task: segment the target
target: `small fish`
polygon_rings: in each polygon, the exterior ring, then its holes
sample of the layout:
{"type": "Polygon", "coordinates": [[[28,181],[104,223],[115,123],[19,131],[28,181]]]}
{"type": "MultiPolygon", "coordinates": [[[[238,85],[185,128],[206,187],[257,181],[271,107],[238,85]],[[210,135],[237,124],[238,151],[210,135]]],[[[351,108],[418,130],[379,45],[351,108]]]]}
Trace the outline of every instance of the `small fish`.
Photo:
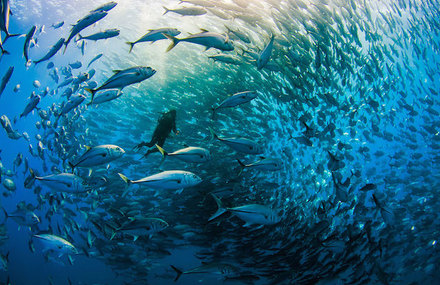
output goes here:
{"type": "Polygon", "coordinates": [[[231,208],[224,208],[221,202],[215,195],[211,194],[217,203],[218,209],[216,213],[210,217],[208,221],[211,221],[222,215],[227,212],[229,212],[246,222],[244,227],[255,224],[264,225],[270,225],[278,223],[281,219],[278,212],[266,206],[257,204],[250,204],[242,206],[231,208]]]}
{"type": "Polygon", "coordinates": [[[36,30],[36,26],[34,25],[26,35],[23,51],[24,56],[26,61],[25,64],[28,68],[30,66],[31,62],[29,58],[29,51],[30,43],[35,41],[33,40],[36,30]]]}
{"type": "Polygon", "coordinates": [[[216,33],[205,31],[207,30],[202,30],[202,32],[197,34],[190,35],[189,37],[180,39],[170,35],[164,34],[167,38],[171,40],[172,42],[168,48],[167,47],[167,52],[174,48],[179,42],[188,42],[200,45],[205,46],[207,50],[211,48],[214,48],[225,51],[230,51],[234,50],[234,46],[227,35],[225,36],[216,33]]]}
{"type": "Polygon", "coordinates": [[[360,187],[360,191],[366,191],[373,190],[377,189],[377,188],[376,184],[370,183],[368,183],[365,185],[361,188],[360,187]]]}
{"type": "Polygon", "coordinates": [[[91,11],[90,13],[99,12],[107,12],[114,8],[117,4],[116,2],[112,1],[107,3],[106,3],[91,11]]]}
{"type": "Polygon", "coordinates": [[[163,6],[163,7],[165,10],[166,11],[162,14],[164,15],[170,12],[176,13],[183,16],[197,16],[206,14],[207,12],[205,9],[197,7],[185,7],[174,9],[168,9],[167,7],[163,6]]]}
{"type": "Polygon", "coordinates": [[[77,254],[78,252],[76,248],[69,242],[63,238],[60,237],[55,235],[49,234],[40,234],[38,235],[34,235],[32,236],[40,241],[41,241],[44,246],[44,250],[42,251],[47,251],[52,250],[59,253],[60,255],[67,254],[77,254]]]}
{"type": "Polygon", "coordinates": [[[234,137],[230,138],[226,138],[218,137],[211,128],[210,130],[213,137],[213,138],[217,139],[238,152],[240,152],[248,154],[259,154],[263,153],[263,150],[261,146],[257,143],[248,139],[244,138],[236,138],[234,137]]]}
{"type": "Polygon", "coordinates": [[[150,29],[148,33],[144,35],[140,38],[134,42],[126,42],[130,47],[129,52],[131,52],[135,44],[142,42],[149,42],[147,41],[153,42],[164,39],[167,39],[165,35],[165,34],[174,37],[180,34],[180,33],[181,32],[176,29],[172,28],[162,28],[158,29],[150,29]]]}
{"type": "Polygon", "coordinates": [[[14,66],[10,66],[3,77],[0,83],[0,97],[3,92],[5,88],[11,77],[14,70],[14,66]]]}
{"type": "Polygon", "coordinates": [[[140,66],[136,67],[132,67],[124,70],[114,70],[115,74],[105,81],[99,88],[93,89],[86,88],[84,89],[92,94],[91,103],[93,102],[95,94],[98,91],[106,89],[117,89],[121,90],[127,86],[133,84],[138,83],[147,79],[154,75],[156,71],[150,67],[145,67],[140,66]]]}
{"type": "Polygon", "coordinates": [[[64,53],[70,41],[79,33],[84,29],[100,20],[106,16],[108,12],[97,10],[99,11],[92,12],[81,19],[77,21],[78,22],[74,25],[72,27],[70,34],[68,38],[65,42],[65,46],[64,53]]]}
{"type": "Polygon", "coordinates": [[[87,151],[77,159],[75,163],[68,162],[72,170],[77,167],[88,167],[100,165],[108,163],[123,156],[126,152],[118,146],[114,145],[98,145],[100,146],[90,147],[86,146],[87,151]]]}
{"type": "Polygon", "coordinates": [[[13,91],[16,93],[20,91],[21,87],[21,86],[22,85],[18,84],[14,87],[13,91]]]}
{"type": "Polygon", "coordinates": [[[2,183],[5,188],[10,191],[11,191],[11,192],[16,190],[16,186],[13,180],[8,178],[5,179],[4,178],[2,183]]]}
{"type": "Polygon", "coordinates": [[[257,92],[253,91],[245,91],[237,93],[236,93],[232,95],[226,99],[216,107],[212,108],[213,112],[213,116],[218,109],[225,108],[229,108],[233,107],[249,102],[257,97],[257,92]]]}
{"type": "Polygon", "coordinates": [[[106,39],[118,36],[120,34],[120,30],[116,29],[110,29],[100,32],[87,36],[81,36],[79,33],[79,39],[77,40],[90,40],[97,41],[102,39],[106,39]]]}
{"type": "Polygon", "coordinates": [[[33,85],[34,87],[38,89],[39,88],[41,87],[41,83],[37,80],[34,80],[33,85]]]}
{"type": "MultiPolygon", "coordinates": [[[[35,64],[35,65],[39,63],[50,59],[51,58],[60,50],[64,43],[65,39],[63,38],[59,39],[56,44],[51,47],[48,53],[40,59],[34,62],[35,64]]],[[[53,66],[53,63],[52,64],[53,66]]]]}
{"type": "Polygon", "coordinates": [[[69,66],[73,69],[78,69],[82,67],[82,63],[79,61],[75,61],[77,62],[69,63],[69,66]]]}
{"type": "Polygon", "coordinates": [[[62,21],[52,24],[52,27],[55,29],[57,29],[63,26],[64,25],[64,21],[62,21]]]}
{"type": "Polygon", "coordinates": [[[262,159],[255,162],[247,165],[242,162],[238,159],[237,160],[240,165],[241,168],[240,173],[245,169],[247,168],[259,170],[264,171],[276,171],[281,170],[283,165],[283,161],[281,159],[275,158],[262,158],[262,159]]]}
{"type": "Polygon", "coordinates": [[[59,192],[76,193],[80,193],[89,191],[88,185],[86,184],[85,180],[80,177],[70,173],[57,173],[59,174],[54,174],[42,177],[36,176],[32,174],[35,179],[41,182],[53,190],[59,192]]]}
{"type": "Polygon", "coordinates": [[[167,222],[161,219],[157,218],[139,218],[133,217],[135,218],[130,218],[130,221],[124,224],[119,228],[114,231],[110,239],[113,239],[117,232],[122,232],[129,235],[133,236],[133,241],[137,240],[139,236],[147,236],[150,238],[156,233],[161,232],[169,226],[167,222]]]}
{"type": "Polygon", "coordinates": [[[41,99],[42,98],[38,95],[33,95],[30,99],[29,103],[26,106],[24,110],[20,116],[20,118],[24,117],[26,116],[36,108],[41,99]]]}
{"type": "Polygon", "coordinates": [[[212,158],[210,152],[206,149],[199,147],[187,147],[176,151],[171,153],[166,152],[163,148],[156,144],[156,146],[159,150],[163,156],[164,160],[166,156],[175,157],[185,162],[194,163],[200,163],[208,161],[212,158]]]}
{"type": "Polygon", "coordinates": [[[266,66],[270,59],[273,47],[274,37],[274,35],[272,35],[270,40],[269,42],[264,49],[260,53],[256,63],[257,63],[257,67],[259,71],[260,70],[264,67],[266,66]]]}
{"type": "Polygon", "coordinates": [[[204,264],[201,266],[185,271],[182,270],[172,265],[170,265],[171,267],[176,273],[177,274],[174,280],[175,282],[180,278],[182,274],[207,274],[220,275],[224,278],[226,279],[229,277],[233,277],[238,276],[238,274],[239,270],[236,268],[228,264],[216,263],[213,263],[209,264],[204,264]]]}
{"type": "Polygon", "coordinates": [[[123,95],[123,92],[119,90],[107,90],[95,96],[93,102],[90,102],[86,104],[88,105],[95,104],[99,104],[113,100],[118,98],[123,95]]]}
{"type": "Polygon", "coordinates": [[[9,218],[13,219],[16,223],[22,226],[26,226],[29,227],[37,224],[41,221],[40,220],[36,214],[32,211],[30,211],[26,209],[18,209],[9,215],[3,207],[2,209],[5,215],[5,219],[9,218]]]}
{"type": "Polygon", "coordinates": [[[79,95],[73,96],[71,96],[69,100],[67,102],[63,107],[60,112],[59,116],[62,116],[66,114],[78,106],[84,101],[86,97],[84,95],[80,94],[79,95]]]}
{"type": "Polygon", "coordinates": [[[196,175],[190,172],[178,170],[173,170],[169,171],[166,171],[159,173],[134,181],[129,179],[121,173],[118,173],[121,178],[128,184],[144,184],[149,187],[155,189],[174,190],[181,189],[194,186],[201,183],[202,179],[196,175]]]}
{"type": "MultiPolygon", "coordinates": [[[[9,31],[9,23],[10,15],[12,15],[12,13],[10,9],[10,4],[9,0],[1,0],[0,5],[0,13],[1,11],[0,20],[0,30],[4,32],[6,35],[3,42],[6,42],[8,38],[12,37],[19,36],[19,34],[10,34],[9,31]]],[[[0,41],[0,47],[1,45],[1,39],[0,41]]],[[[2,48],[2,54],[4,53],[2,48]]]]}
{"type": "Polygon", "coordinates": [[[101,53],[99,54],[92,59],[87,66],[87,68],[91,67],[89,66],[104,55],[101,53]]]}
{"type": "Polygon", "coordinates": [[[215,54],[217,55],[208,56],[208,58],[213,59],[215,63],[216,62],[218,61],[220,62],[237,65],[241,65],[242,63],[241,59],[237,56],[228,54],[215,54]]]}

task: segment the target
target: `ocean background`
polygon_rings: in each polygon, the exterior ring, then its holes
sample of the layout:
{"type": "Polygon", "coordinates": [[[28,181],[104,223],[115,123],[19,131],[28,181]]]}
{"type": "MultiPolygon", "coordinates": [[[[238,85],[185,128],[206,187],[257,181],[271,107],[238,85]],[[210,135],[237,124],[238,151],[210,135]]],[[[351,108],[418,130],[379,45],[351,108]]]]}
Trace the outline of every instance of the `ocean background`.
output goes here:
{"type": "MultiPolygon", "coordinates": [[[[0,185],[1,206],[10,214],[21,200],[32,204],[41,222],[31,229],[19,225],[11,219],[0,218],[6,227],[0,250],[3,257],[9,252],[7,267],[0,271],[0,284],[23,284],[70,284],[104,284],[174,284],[175,273],[169,265],[188,270],[206,263],[220,262],[235,265],[252,278],[228,281],[220,275],[206,274],[182,275],[176,284],[436,284],[440,281],[439,221],[440,139],[439,133],[440,41],[440,2],[407,0],[391,1],[303,1],[285,0],[249,1],[243,13],[218,7],[229,19],[221,19],[211,11],[202,16],[183,16],[164,12],[163,7],[192,6],[174,1],[121,0],[104,18],[80,33],[86,35],[110,28],[120,28],[120,36],[111,39],[86,42],[84,56],[73,39],[64,54],[60,51],[47,62],[26,67],[23,53],[24,37],[9,38],[3,45],[11,54],[2,56],[0,63],[0,78],[11,65],[15,70],[0,99],[0,115],[6,115],[19,133],[27,132],[30,139],[11,140],[5,131],[0,131],[1,179],[11,178],[17,187],[13,192],[0,185]],[[39,94],[49,89],[37,107],[47,110],[66,101],[46,67],[48,62],[53,62],[63,82],[62,68],[80,60],[83,67],[71,71],[74,76],[93,69],[97,72],[91,80],[101,85],[115,70],[138,66],[151,66],[158,72],[146,81],[124,88],[122,96],[110,102],[86,107],[91,95],[81,88],[77,92],[88,97],[81,105],[61,119],[54,130],[65,134],[62,148],[49,129],[37,128],[35,124],[42,120],[36,110],[25,117],[19,118],[32,92],[39,94]],[[123,158],[92,170],[106,176],[109,182],[88,194],[56,194],[36,181],[30,189],[24,188],[24,179],[30,175],[22,164],[13,172],[16,155],[21,152],[41,177],[57,170],[71,172],[67,164],[85,152],[85,145],[93,146],[113,143],[127,151],[123,158]],[[183,42],[167,53],[169,40],[137,44],[130,54],[126,42],[138,39],[150,29],[172,27],[181,31],[180,38],[204,29],[219,33],[227,32],[226,27],[244,32],[252,39],[249,44],[234,38],[235,54],[242,60],[240,66],[215,61],[207,57],[221,51],[183,42]],[[205,147],[211,151],[212,160],[203,164],[190,164],[168,158],[162,166],[159,152],[142,159],[143,152],[134,152],[133,147],[142,141],[149,141],[161,113],[176,108],[178,134],[167,139],[164,148],[170,152],[188,145],[205,147]],[[148,216],[164,219],[170,226],[152,238],[142,237],[136,241],[121,235],[112,241],[93,224],[105,225],[115,214],[112,210],[128,208],[148,216]],[[146,187],[134,186],[127,197],[121,196],[126,187],[117,172],[137,180],[161,170],[188,170],[200,176],[204,182],[181,193],[149,191],[146,187]],[[208,219],[217,209],[210,192],[220,193],[223,202],[230,207],[253,203],[267,205],[282,212],[282,220],[274,225],[244,227],[240,219],[228,215],[208,224],[208,219]],[[210,136],[209,127],[222,137],[244,137],[260,143],[264,150],[263,157],[280,158],[283,162],[282,170],[265,172],[246,168],[241,175],[236,158],[252,164],[260,156],[240,154],[210,136]],[[34,241],[35,253],[28,248],[33,235],[52,230],[52,234],[67,238],[79,251],[72,264],[67,256],[46,258],[39,243],[34,241]],[[232,94],[247,90],[256,90],[259,96],[251,102],[232,108],[218,110],[213,118],[211,109],[232,94]],[[270,61],[273,68],[258,70],[246,51],[260,52],[270,40],[271,33],[276,37],[270,61]],[[29,144],[36,150],[39,139],[45,147],[44,159],[30,153],[29,144]],[[104,55],[87,69],[87,65],[99,52],[104,55]],[[87,245],[87,234],[94,236],[92,246],[87,245]],[[36,79],[42,84],[38,89],[32,84],[36,79]],[[373,193],[381,203],[379,207],[373,200],[373,193]],[[22,85],[18,92],[12,91],[17,84],[22,85]],[[372,190],[363,187],[373,183],[372,190]],[[42,186],[40,195],[34,189],[42,186]],[[57,202],[49,201],[51,195],[57,202]]],[[[60,37],[67,38],[72,24],[106,1],[11,1],[10,33],[25,34],[36,24],[37,46],[30,48],[30,59],[40,59],[60,37]],[[60,29],[53,29],[50,25],[60,21],[66,22],[60,29]]],[[[75,174],[86,177],[89,169],[77,169],[75,174]]],[[[220,1],[240,8],[232,1],[220,1]]]]}

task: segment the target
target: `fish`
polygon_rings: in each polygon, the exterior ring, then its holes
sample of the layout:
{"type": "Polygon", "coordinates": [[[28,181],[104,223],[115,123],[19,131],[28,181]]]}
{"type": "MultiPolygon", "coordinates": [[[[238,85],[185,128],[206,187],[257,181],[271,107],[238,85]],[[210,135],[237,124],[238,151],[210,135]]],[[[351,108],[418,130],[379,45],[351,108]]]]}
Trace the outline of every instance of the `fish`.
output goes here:
{"type": "Polygon", "coordinates": [[[102,39],[106,39],[118,36],[120,34],[120,30],[118,29],[110,29],[100,32],[87,36],[81,36],[80,34],[78,35],[79,39],[77,40],[90,40],[97,41],[102,39]]]}
{"type": "Polygon", "coordinates": [[[257,69],[260,70],[264,67],[266,66],[270,59],[272,53],[274,38],[276,37],[272,34],[271,38],[269,42],[265,47],[260,53],[257,60],[256,65],[257,63],[257,69]]]}
{"type": "Polygon", "coordinates": [[[59,118],[60,117],[66,114],[78,106],[84,101],[86,97],[84,95],[80,94],[79,95],[73,96],[70,97],[70,98],[65,105],[64,105],[59,114],[59,118]]]}
{"type": "Polygon", "coordinates": [[[150,238],[156,233],[160,232],[169,227],[169,224],[165,221],[159,218],[152,218],[134,217],[132,218],[130,217],[128,222],[123,224],[122,226],[114,230],[110,239],[111,241],[118,232],[120,232],[133,236],[133,241],[137,240],[139,236],[147,236],[150,238]]]}
{"type": "Polygon", "coordinates": [[[161,28],[159,29],[151,29],[144,35],[140,38],[134,42],[126,42],[130,47],[129,52],[130,54],[135,44],[142,42],[153,42],[164,39],[167,39],[165,35],[173,36],[174,37],[180,34],[180,31],[174,28],[161,28]]]}
{"type": "MultiPolygon", "coordinates": [[[[10,34],[9,31],[9,18],[12,13],[10,9],[10,4],[9,0],[1,0],[0,4],[0,13],[1,11],[0,19],[0,30],[4,32],[6,36],[5,37],[3,41],[4,42],[6,42],[8,38],[13,37],[19,36],[21,34],[10,34]]],[[[4,53],[3,50],[2,48],[2,53],[4,53]]]]}
{"type": "Polygon", "coordinates": [[[69,63],[69,66],[73,69],[78,69],[82,67],[82,63],[80,61],[76,61],[72,63],[69,63]]]}
{"type": "Polygon", "coordinates": [[[239,92],[232,95],[226,99],[221,102],[217,107],[213,108],[212,107],[213,115],[213,116],[218,109],[235,107],[236,106],[249,102],[257,97],[257,95],[258,95],[256,91],[242,91],[244,92],[239,92]]]}
{"type": "Polygon", "coordinates": [[[91,103],[92,103],[96,92],[101,90],[110,89],[117,89],[121,90],[127,86],[144,81],[154,75],[157,71],[149,67],[137,66],[133,67],[123,70],[114,70],[114,74],[108,79],[98,88],[94,89],[85,88],[85,90],[92,94],[91,103]]]}
{"type": "Polygon", "coordinates": [[[234,277],[238,275],[238,269],[235,267],[231,265],[222,263],[206,263],[198,267],[185,271],[182,270],[172,265],[170,265],[171,267],[176,273],[177,274],[174,280],[175,282],[180,278],[182,274],[207,274],[220,275],[224,277],[226,279],[229,277],[234,277]]]}
{"type": "Polygon", "coordinates": [[[0,83],[0,96],[1,96],[3,92],[6,87],[6,86],[10,79],[14,70],[14,66],[10,66],[3,77],[0,83]]]}
{"type": "Polygon", "coordinates": [[[93,12],[93,11],[80,20],[78,20],[76,24],[72,26],[70,34],[68,38],[64,43],[65,47],[64,52],[64,54],[70,41],[79,33],[86,28],[95,23],[103,18],[107,15],[107,12],[98,10],[98,11],[93,12]]]}
{"type": "Polygon", "coordinates": [[[63,26],[64,25],[64,21],[62,21],[52,24],[52,27],[55,29],[57,29],[63,26]]]}
{"type": "Polygon", "coordinates": [[[35,179],[41,182],[48,187],[53,190],[57,192],[76,193],[80,193],[87,192],[90,190],[85,180],[82,178],[71,173],[60,173],[56,174],[52,174],[47,176],[39,177],[32,174],[35,179]]]}
{"type": "Polygon", "coordinates": [[[2,115],[0,118],[0,122],[7,133],[8,137],[11,139],[17,140],[23,136],[20,134],[15,130],[13,130],[11,123],[9,119],[6,115],[2,115]]]}
{"type": "Polygon", "coordinates": [[[237,56],[228,54],[215,54],[217,55],[208,56],[208,58],[213,59],[216,63],[217,61],[230,64],[238,65],[242,64],[242,63],[241,59],[237,56]]]}
{"type": "Polygon", "coordinates": [[[100,104],[106,102],[111,101],[118,98],[123,95],[123,92],[120,90],[108,90],[101,93],[99,93],[95,96],[94,100],[86,104],[89,105],[95,104],[100,104]]]}
{"type": "Polygon", "coordinates": [[[220,200],[214,194],[210,194],[216,202],[218,209],[208,220],[209,222],[219,217],[227,212],[229,212],[236,216],[245,222],[244,227],[256,224],[261,225],[271,225],[279,223],[281,219],[278,212],[264,205],[254,204],[249,204],[241,206],[230,208],[224,208],[220,200]]]}
{"type": "Polygon", "coordinates": [[[39,103],[41,99],[42,98],[38,95],[33,95],[30,99],[29,103],[28,103],[23,111],[20,115],[20,119],[21,118],[26,116],[36,108],[39,103]]]}
{"type": "Polygon", "coordinates": [[[192,163],[202,163],[211,160],[211,155],[209,151],[207,149],[199,147],[187,147],[176,151],[171,153],[166,152],[163,148],[156,144],[155,146],[158,148],[164,159],[169,156],[170,157],[176,157],[176,158],[185,162],[192,163]]]}
{"type": "Polygon", "coordinates": [[[60,50],[64,43],[65,39],[63,38],[61,38],[51,47],[47,54],[40,59],[36,61],[34,61],[35,65],[36,65],[41,62],[48,60],[51,58],[60,50]]]}
{"type": "Polygon", "coordinates": [[[212,129],[210,129],[210,130],[212,137],[222,142],[231,148],[238,152],[240,152],[248,154],[259,154],[263,153],[263,149],[262,149],[261,145],[251,140],[244,138],[239,138],[233,137],[229,138],[219,137],[216,135],[212,129]]]}
{"type": "Polygon", "coordinates": [[[16,223],[22,226],[25,226],[30,227],[39,223],[40,223],[40,220],[36,214],[32,211],[25,209],[18,209],[12,213],[8,214],[4,208],[2,208],[4,215],[5,215],[5,219],[9,218],[13,219],[16,223]]]}
{"type": "Polygon", "coordinates": [[[12,192],[16,190],[16,186],[13,180],[9,178],[4,178],[6,179],[3,179],[2,183],[4,187],[8,190],[12,192]]]}
{"type": "Polygon", "coordinates": [[[90,13],[99,12],[107,12],[114,8],[116,5],[117,7],[117,2],[112,1],[107,3],[106,3],[91,11],[90,12],[90,13]]]}
{"type": "Polygon", "coordinates": [[[168,13],[168,12],[172,12],[183,16],[197,16],[206,14],[207,12],[205,9],[197,7],[185,7],[173,9],[168,9],[167,7],[163,6],[163,7],[165,11],[163,14],[164,15],[168,13]]]}
{"type": "Polygon", "coordinates": [[[239,39],[245,43],[250,44],[251,42],[251,41],[248,35],[238,29],[234,30],[225,25],[226,28],[228,33],[232,33],[234,35],[239,39]]]}
{"type": "Polygon", "coordinates": [[[75,163],[69,162],[69,166],[73,169],[77,167],[87,167],[96,166],[108,163],[123,156],[125,152],[121,147],[114,145],[101,145],[93,147],[86,146],[86,152],[77,159],[75,163]]]}
{"type": "Polygon", "coordinates": [[[104,55],[101,53],[97,55],[89,62],[89,65],[88,63],[87,68],[89,68],[91,64],[95,62],[95,61],[99,59],[104,55]]]}
{"type": "Polygon", "coordinates": [[[122,179],[125,182],[130,185],[133,184],[143,184],[151,188],[155,189],[172,190],[176,190],[194,186],[202,182],[202,179],[193,173],[187,171],[175,170],[168,170],[170,171],[165,171],[134,181],[129,179],[121,173],[117,173],[122,179]]]}
{"type": "Polygon", "coordinates": [[[205,30],[202,30],[202,32],[197,34],[190,35],[189,37],[179,39],[175,37],[170,35],[164,34],[168,39],[172,41],[172,42],[169,46],[166,51],[168,52],[176,46],[180,42],[188,42],[200,45],[205,46],[206,50],[211,48],[215,48],[224,51],[230,51],[234,50],[234,46],[227,35],[226,36],[205,30]]]}
{"type": "Polygon", "coordinates": [[[247,165],[242,162],[238,159],[237,160],[241,168],[240,173],[245,169],[247,168],[254,169],[262,171],[276,171],[281,170],[283,166],[283,162],[281,159],[275,158],[264,158],[263,156],[263,158],[253,163],[247,165]]]}
{"type": "Polygon", "coordinates": [[[78,251],[75,247],[75,246],[65,239],[55,235],[49,234],[37,234],[32,236],[35,238],[41,242],[43,242],[42,243],[44,247],[43,251],[45,252],[51,250],[52,250],[59,253],[59,256],[66,254],[76,254],[79,252],[78,251]]]}
{"type": "Polygon", "coordinates": [[[30,43],[34,41],[33,38],[35,34],[36,30],[36,26],[34,25],[29,31],[26,35],[25,40],[23,51],[24,56],[26,61],[25,64],[28,68],[30,66],[31,62],[29,58],[29,51],[30,43]]]}

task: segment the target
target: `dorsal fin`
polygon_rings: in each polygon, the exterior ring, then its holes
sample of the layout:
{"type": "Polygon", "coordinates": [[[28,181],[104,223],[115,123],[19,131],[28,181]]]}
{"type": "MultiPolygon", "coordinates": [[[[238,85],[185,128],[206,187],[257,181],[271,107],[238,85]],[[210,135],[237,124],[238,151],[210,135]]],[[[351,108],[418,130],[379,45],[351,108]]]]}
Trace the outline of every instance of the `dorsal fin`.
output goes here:
{"type": "Polygon", "coordinates": [[[200,28],[202,29],[199,29],[203,32],[210,32],[208,30],[200,28]]]}
{"type": "Polygon", "coordinates": [[[85,147],[88,152],[92,147],[86,145],[83,147],[85,147]]]}
{"type": "Polygon", "coordinates": [[[118,73],[122,71],[123,70],[111,70],[115,73],[118,73]]]}

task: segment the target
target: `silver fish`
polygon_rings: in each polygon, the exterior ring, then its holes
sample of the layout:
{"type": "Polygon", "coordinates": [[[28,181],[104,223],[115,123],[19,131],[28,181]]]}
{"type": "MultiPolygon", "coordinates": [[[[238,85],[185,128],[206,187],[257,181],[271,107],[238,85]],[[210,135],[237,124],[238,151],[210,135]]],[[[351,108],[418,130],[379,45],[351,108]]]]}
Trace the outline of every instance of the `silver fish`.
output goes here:
{"type": "Polygon", "coordinates": [[[216,110],[223,108],[229,108],[249,102],[257,97],[257,92],[253,91],[244,91],[242,92],[236,93],[232,95],[226,99],[216,107],[212,109],[214,114],[216,110]]]}
{"type": "Polygon", "coordinates": [[[210,153],[207,149],[199,147],[187,147],[176,151],[171,153],[166,152],[164,149],[156,144],[156,146],[159,150],[163,156],[164,158],[168,156],[171,157],[175,157],[185,162],[194,163],[200,163],[208,161],[212,158],[210,153]]]}
{"type": "Polygon", "coordinates": [[[20,118],[26,116],[36,108],[41,99],[42,98],[38,95],[33,95],[30,99],[30,101],[26,106],[24,110],[20,116],[20,118]]]}
{"type": "Polygon", "coordinates": [[[86,88],[84,89],[92,94],[91,103],[93,102],[95,93],[100,90],[109,89],[117,89],[121,90],[127,86],[136,83],[138,83],[147,79],[154,75],[156,71],[150,67],[145,67],[140,66],[136,67],[132,67],[124,70],[114,70],[115,74],[105,81],[99,88],[93,89],[86,88]]]}
{"type": "Polygon", "coordinates": [[[86,104],[88,105],[95,104],[99,104],[113,100],[118,98],[123,95],[123,92],[119,90],[107,90],[95,96],[93,102],[90,102],[86,104]]]}
{"type": "Polygon", "coordinates": [[[123,149],[118,146],[114,145],[98,145],[100,146],[90,147],[86,146],[87,151],[77,159],[75,163],[68,162],[72,170],[76,167],[88,167],[100,165],[108,163],[118,158],[122,157],[126,153],[123,149]]]}
{"type": "Polygon", "coordinates": [[[261,146],[257,143],[248,139],[244,138],[234,138],[236,137],[228,138],[218,137],[211,128],[210,130],[213,137],[213,138],[217,139],[238,152],[240,152],[248,154],[259,154],[263,153],[263,150],[261,146]]]}
{"type": "Polygon", "coordinates": [[[183,16],[197,16],[206,14],[207,12],[205,9],[197,7],[185,7],[173,9],[168,9],[167,7],[163,6],[163,7],[165,10],[166,11],[162,14],[164,15],[170,12],[176,13],[183,16]]]}
{"type": "Polygon", "coordinates": [[[258,70],[261,70],[267,64],[270,59],[273,47],[274,37],[274,35],[272,35],[270,40],[268,44],[266,46],[261,52],[257,60],[257,66],[258,70]]]}
{"type": "Polygon", "coordinates": [[[23,52],[26,61],[25,64],[26,66],[30,66],[31,61],[29,59],[29,50],[30,44],[33,40],[36,30],[36,26],[33,26],[30,30],[26,35],[23,52]]]}
{"type": "Polygon", "coordinates": [[[53,45],[49,51],[45,56],[40,59],[36,61],[35,60],[35,65],[41,62],[48,60],[54,56],[61,48],[64,43],[65,39],[63,38],[61,38],[58,42],[53,45]]]}
{"type": "Polygon", "coordinates": [[[80,177],[70,173],[60,173],[58,174],[54,174],[42,177],[36,176],[34,178],[39,181],[40,181],[47,186],[53,190],[59,192],[78,193],[87,192],[89,189],[86,184],[85,180],[80,177]]]}
{"type": "Polygon", "coordinates": [[[150,239],[155,233],[160,232],[167,228],[169,226],[167,222],[161,219],[157,218],[138,218],[134,217],[128,222],[124,224],[113,232],[111,239],[113,239],[117,232],[122,232],[133,236],[133,241],[137,240],[139,236],[148,236],[150,239]]]}
{"type": "Polygon", "coordinates": [[[207,50],[211,48],[214,48],[225,51],[231,51],[235,49],[227,34],[226,37],[222,35],[204,30],[200,33],[191,35],[189,37],[180,39],[174,37],[166,34],[163,34],[169,39],[173,41],[167,49],[167,52],[174,48],[179,42],[188,42],[200,45],[205,46],[207,50]]]}
{"type": "Polygon", "coordinates": [[[101,11],[107,12],[114,8],[117,4],[116,2],[112,1],[107,3],[106,3],[91,11],[90,13],[97,12],[103,12],[101,11]]]}
{"type": "Polygon", "coordinates": [[[3,92],[5,88],[11,77],[14,70],[14,67],[12,66],[10,66],[3,77],[0,83],[0,97],[3,92]]]}
{"type": "Polygon", "coordinates": [[[103,53],[99,54],[92,59],[87,66],[87,68],[89,68],[91,64],[97,60],[102,57],[103,54],[101,54],[103,53]]]}
{"type": "Polygon", "coordinates": [[[71,243],[64,239],[58,236],[50,234],[40,234],[38,235],[34,235],[32,236],[40,241],[41,241],[44,247],[43,251],[47,251],[52,250],[57,252],[61,255],[66,254],[77,254],[78,252],[77,250],[71,243]]]}
{"type": "Polygon", "coordinates": [[[134,42],[126,42],[130,47],[129,52],[131,52],[135,44],[142,42],[149,42],[147,41],[153,42],[164,39],[167,39],[165,35],[174,36],[174,37],[180,34],[180,33],[181,32],[176,29],[172,28],[162,28],[158,29],[150,29],[148,33],[144,35],[140,38],[134,42]]]}
{"type": "Polygon", "coordinates": [[[83,36],[79,35],[79,40],[90,40],[97,41],[102,39],[106,39],[118,36],[120,34],[120,30],[116,29],[110,29],[100,32],[87,36],[83,36]]]}
{"type": "Polygon", "coordinates": [[[118,174],[127,184],[144,184],[149,187],[155,189],[174,190],[181,189],[194,186],[200,183],[202,179],[196,175],[190,172],[178,170],[172,170],[170,171],[166,171],[159,173],[134,181],[129,179],[121,173],[118,174]]]}

